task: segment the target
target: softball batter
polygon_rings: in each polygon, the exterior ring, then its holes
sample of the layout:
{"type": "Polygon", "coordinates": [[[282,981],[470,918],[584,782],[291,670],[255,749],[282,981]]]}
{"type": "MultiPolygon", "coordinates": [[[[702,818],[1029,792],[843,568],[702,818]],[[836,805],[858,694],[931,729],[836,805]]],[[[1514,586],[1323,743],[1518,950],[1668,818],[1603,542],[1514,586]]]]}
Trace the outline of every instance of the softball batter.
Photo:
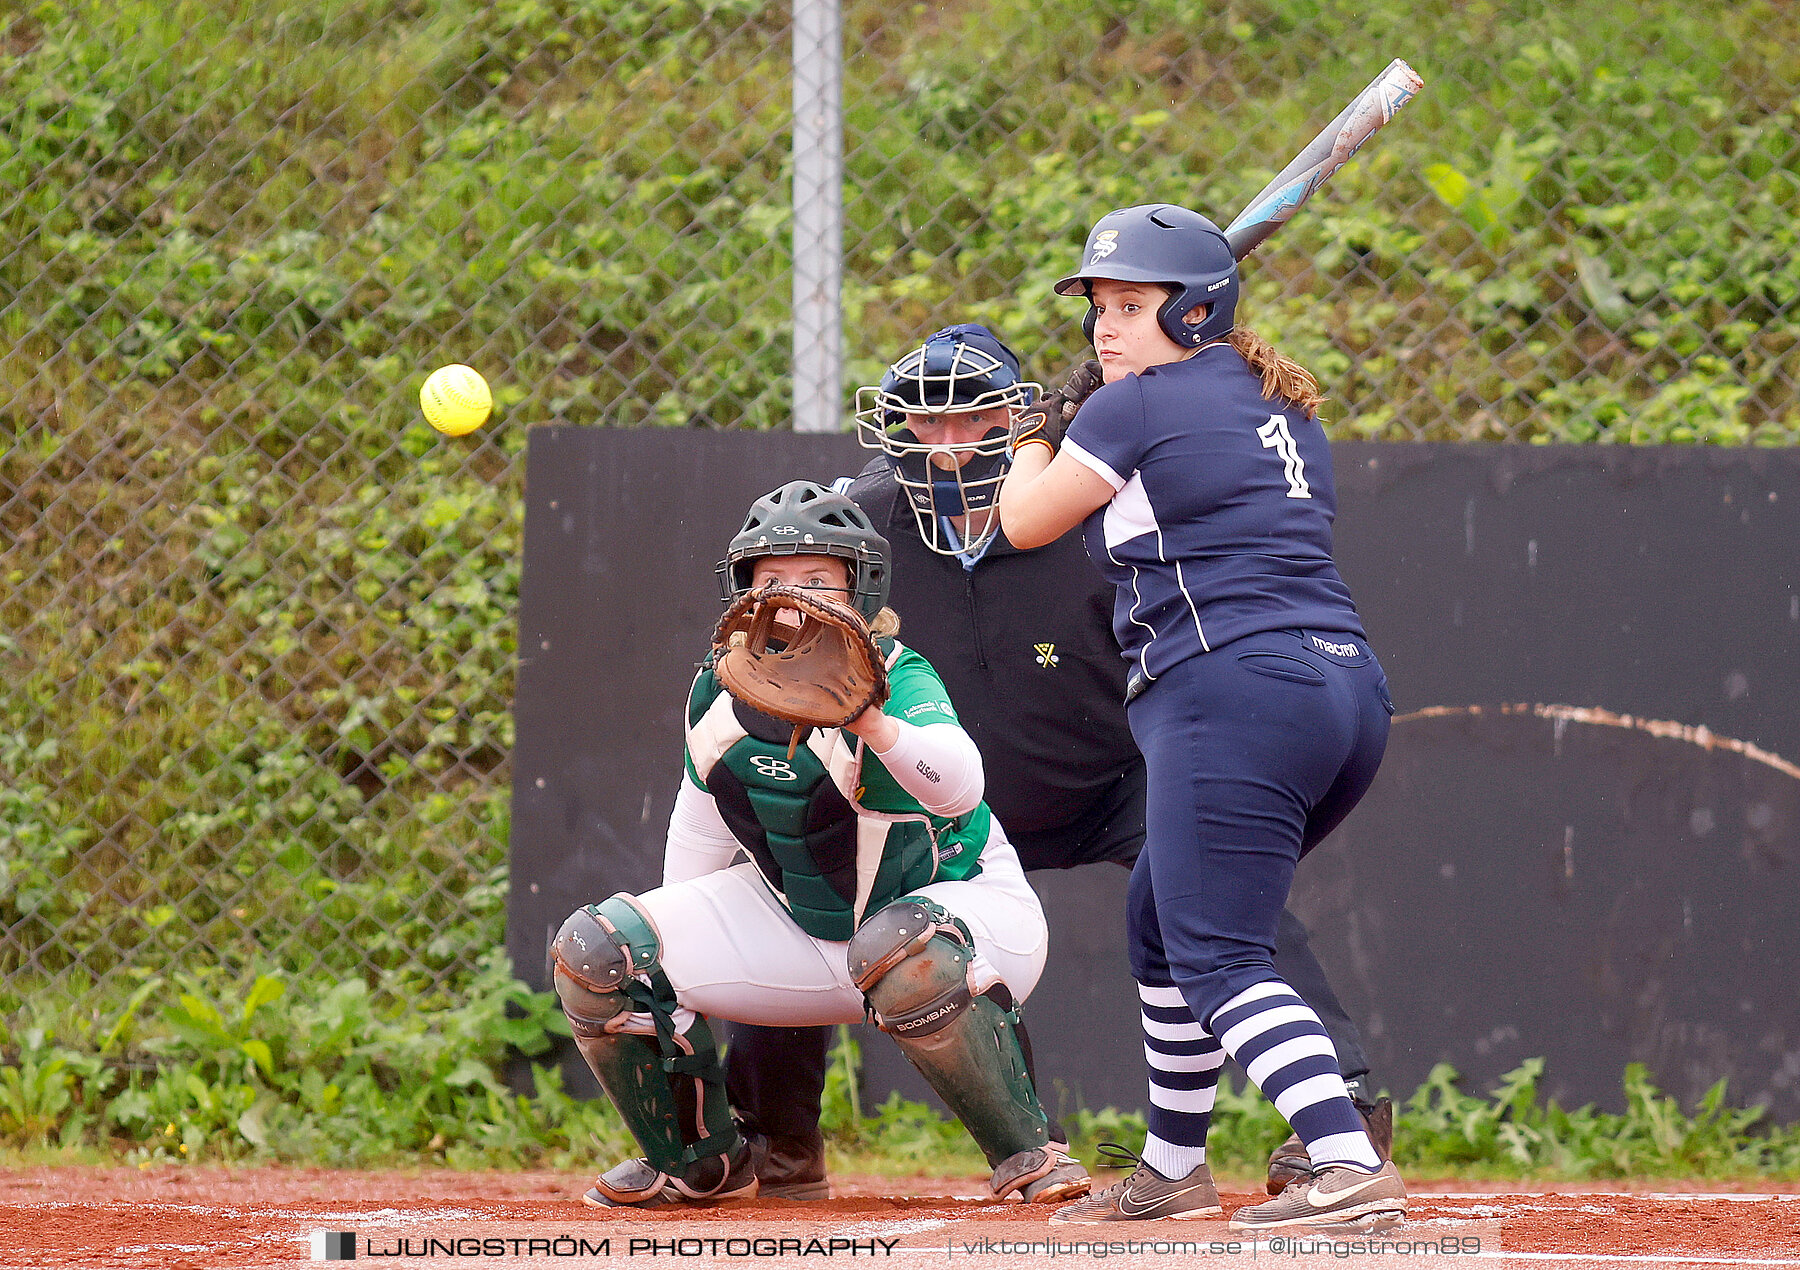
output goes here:
{"type": "Polygon", "coordinates": [[[709,1016],[777,1027],[859,1022],[870,1010],[982,1147],[992,1166],[993,1195],[1050,1203],[1086,1193],[1086,1172],[1052,1146],[1016,1031],[1017,1008],[1041,975],[1047,951],[1046,921],[1013,851],[984,803],[981,761],[929,662],[894,639],[898,621],[888,608],[888,545],[853,502],[809,482],[795,481],[756,501],[718,570],[731,597],[771,582],[833,591],[869,618],[887,665],[890,698],[839,729],[813,729],[793,745],[793,726],[750,709],[724,691],[708,662],[688,693],[685,773],[670,822],[663,886],[639,896],[620,894],[572,913],[553,942],[553,981],[580,1050],[644,1152],[601,1176],[583,1198],[596,1207],[712,1202],[757,1194],[756,1154],[731,1117],[709,1016]]]}
{"type": "Polygon", "coordinates": [[[1087,325],[1105,380],[1067,424],[1064,410],[1025,414],[1000,499],[1003,530],[1016,547],[1037,547],[1082,522],[1088,552],[1117,588],[1113,622],[1128,669],[1128,722],[1147,763],[1146,842],[1133,873],[1127,909],[1133,973],[1139,984],[1152,1089],[1148,1136],[1136,1170],[1120,1184],[1057,1212],[1053,1221],[1097,1222],[1207,1216],[1221,1211],[1204,1156],[1217,1069],[1229,1054],[1279,1109],[1304,1143],[1312,1168],[1271,1201],[1236,1212],[1233,1229],[1262,1231],[1301,1226],[1392,1224],[1407,1206],[1395,1166],[1381,1159],[1346,1089],[1333,1047],[1317,1016],[1272,966],[1278,921],[1298,860],[1344,818],[1369,787],[1385,749],[1392,701],[1330,547],[1335,504],[1329,447],[1315,412],[1321,398],[1313,378],[1249,331],[1233,331],[1239,271],[1222,233],[1199,213],[1167,205],[1142,205],[1110,213],[1089,234],[1080,270],[1056,284],[1057,293],[1088,298],[1087,325]]]}
{"type": "MultiPolygon", "coordinates": [[[[891,545],[893,584],[890,601],[905,616],[908,644],[932,661],[982,755],[987,778],[984,799],[1001,822],[1026,872],[1105,862],[1130,870],[1144,841],[1145,770],[1122,705],[1127,676],[1110,623],[1115,586],[1094,568],[1073,532],[1037,550],[1019,551],[997,534],[996,496],[1007,466],[1012,422],[1039,396],[1011,349],[984,325],[962,324],[939,330],[898,358],[877,384],[858,389],[856,418],[862,444],[880,451],[858,478],[836,486],[862,508],[891,545]]],[[[739,1023],[731,1027],[727,1067],[730,1098],[748,1133],[761,1135],[768,1151],[759,1166],[760,1195],[802,1199],[827,1196],[824,1142],[818,1126],[830,1034],[824,1029],[767,1029],[739,1023]]],[[[1391,1103],[1362,1100],[1373,1089],[1360,1037],[1311,950],[1306,928],[1284,908],[1275,953],[1277,971],[1319,1014],[1342,1064],[1347,1084],[1379,1147],[1391,1141],[1391,1103]]],[[[1302,1143],[1290,1137],[1271,1156],[1267,1185],[1273,1195],[1309,1166],[1302,1143]]],[[[1097,364],[1089,363],[1074,386],[1101,383],[1097,364]]],[[[1036,1076],[1054,1081],[1040,1050],[1036,1076]]],[[[1053,1117],[1051,1141],[1067,1141],[1053,1117]]]]}

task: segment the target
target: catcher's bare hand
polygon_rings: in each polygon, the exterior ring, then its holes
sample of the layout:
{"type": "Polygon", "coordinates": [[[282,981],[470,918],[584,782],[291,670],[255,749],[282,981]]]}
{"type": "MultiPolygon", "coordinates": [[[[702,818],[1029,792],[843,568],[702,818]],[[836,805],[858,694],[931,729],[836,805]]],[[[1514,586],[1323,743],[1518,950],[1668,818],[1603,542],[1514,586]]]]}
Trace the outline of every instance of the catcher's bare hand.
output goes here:
{"type": "Polygon", "coordinates": [[[1098,360],[1089,360],[1071,369],[1061,386],[1049,392],[1026,408],[1020,416],[1013,442],[1014,451],[1026,443],[1042,443],[1054,450],[1060,447],[1068,426],[1073,420],[1081,405],[1104,381],[1098,360]]]}
{"type": "Polygon", "coordinates": [[[801,727],[842,727],[888,698],[885,660],[862,614],[850,605],[820,594],[818,589],[771,583],[738,597],[720,620],[713,635],[713,668],[721,683],[734,697],[757,710],[801,727]]]}
{"type": "Polygon", "coordinates": [[[899,736],[899,723],[885,713],[877,706],[871,706],[844,725],[845,730],[859,737],[878,754],[884,754],[893,747],[899,736]]]}

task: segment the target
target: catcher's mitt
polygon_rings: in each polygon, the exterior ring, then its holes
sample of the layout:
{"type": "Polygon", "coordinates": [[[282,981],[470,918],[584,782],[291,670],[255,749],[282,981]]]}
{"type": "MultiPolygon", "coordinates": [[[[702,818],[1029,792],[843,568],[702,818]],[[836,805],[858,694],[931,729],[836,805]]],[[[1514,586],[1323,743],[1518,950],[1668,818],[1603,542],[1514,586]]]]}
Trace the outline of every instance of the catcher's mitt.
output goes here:
{"type": "Polygon", "coordinates": [[[738,597],[718,622],[713,638],[713,668],[721,683],[735,698],[757,710],[796,725],[795,743],[804,727],[840,727],[889,697],[885,660],[861,613],[850,605],[817,594],[815,590],[771,583],[738,597]]]}

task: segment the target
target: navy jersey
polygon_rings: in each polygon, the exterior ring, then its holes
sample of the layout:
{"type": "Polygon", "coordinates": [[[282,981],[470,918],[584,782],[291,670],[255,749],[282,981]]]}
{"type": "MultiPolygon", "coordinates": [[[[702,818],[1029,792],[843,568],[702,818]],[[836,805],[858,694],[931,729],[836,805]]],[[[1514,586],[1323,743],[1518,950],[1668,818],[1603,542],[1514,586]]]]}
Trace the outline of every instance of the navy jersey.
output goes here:
{"type": "Polygon", "coordinates": [[[1331,528],[1336,509],[1329,445],[1319,422],[1261,396],[1261,381],[1236,350],[1223,343],[1205,346],[1195,356],[1105,385],[1084,403],[1068,432],[1064,450],[1106,480],[1116,492],[1083,526],[1087,551],[1117,588],[1113,624],[1136,688],[1178,663],[1252,633],[1293,627],[1365,635],[1348,590],[1333,563],[1331,528]]]}

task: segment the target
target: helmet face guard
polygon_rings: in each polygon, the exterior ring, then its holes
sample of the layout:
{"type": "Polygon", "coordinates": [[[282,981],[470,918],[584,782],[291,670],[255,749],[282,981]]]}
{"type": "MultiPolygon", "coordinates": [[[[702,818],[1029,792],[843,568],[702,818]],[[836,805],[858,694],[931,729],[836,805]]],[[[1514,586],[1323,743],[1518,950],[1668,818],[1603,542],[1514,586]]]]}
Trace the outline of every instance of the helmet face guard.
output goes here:
{"type": "Polygon", "coordinates": [[[1158,325],[1169,338],[1182,348],[1194,348],[1229,336],[1235,325],[1235,309],[1240,291],[1238,265],[1223,234],[1213,222],[1198,213],[1174,205],[1150,204],[1115,210],[1096,223],[1085,245],[1081,270],[1054,284],[1058,295],[1087,295],[1091,304],[1083,326],[1088,339],[1093,341],[1097,315],[1092,305],[1092,283],[1100,279],[1154,284],[1167,289],[1171,296],[1157,311],[1158,325]],[[1198,305],[1210,305],[1205,321],[1191,326],[1182,319],[1198,305]]]}
{"type": "Polygon", "coordinates": [[[855,397],[859,444],[889,454],[926,547],[945,556],[984,549],[999,529],[998,516],[991,513],[1010,462],[1007,455],[1012,414],[1035,398],[1041,387],[1020,377],[1018,358],[983,326],[968,324],[942,329],[890,367],[879,385],[860,388],[855,397]],[[924,442],[906,425],[906,415],[953,416],[1000,409],[1008,416],[974,441],[935,445],[924,442]],[[984,512],[958,543],[952,540],[942,518],[960,517],[984,512]]]}
{"type": "Polygon", "coordinates": [[[729,542],[726,558],[714,567],[726,603],[752,590],[756,561],[771,556],[828,556],[846,561],[851,577],[851,603],[872,623],[880,613],[889,595],[889,544],[854,502],[811,481],[792,481],[755,501],[747,514],[743,529],[729,542]]]}
{"type": "MultiPolygon", "coordinates": [[[[986,514],[997,504],[1000,488],[1010,464],[1007,452],[1011,437],[1010,425],[990,429],[977,441],[953,446],[924,444],[908,429],[882,430],[880,448],[892,458],[895,478],[902,488],[924,544],[935,553],[948,556],[983,550],[999,530],[998,514],[986,514]],[[957,542],[944,523],[946,519],[973,514],[986,523],[969,523],[957,542]],[[950,466],[938,466],[934,460],[940,458],[950,466]]],[[[879,405],[874,410],[886,413],[879,405]]]]}

